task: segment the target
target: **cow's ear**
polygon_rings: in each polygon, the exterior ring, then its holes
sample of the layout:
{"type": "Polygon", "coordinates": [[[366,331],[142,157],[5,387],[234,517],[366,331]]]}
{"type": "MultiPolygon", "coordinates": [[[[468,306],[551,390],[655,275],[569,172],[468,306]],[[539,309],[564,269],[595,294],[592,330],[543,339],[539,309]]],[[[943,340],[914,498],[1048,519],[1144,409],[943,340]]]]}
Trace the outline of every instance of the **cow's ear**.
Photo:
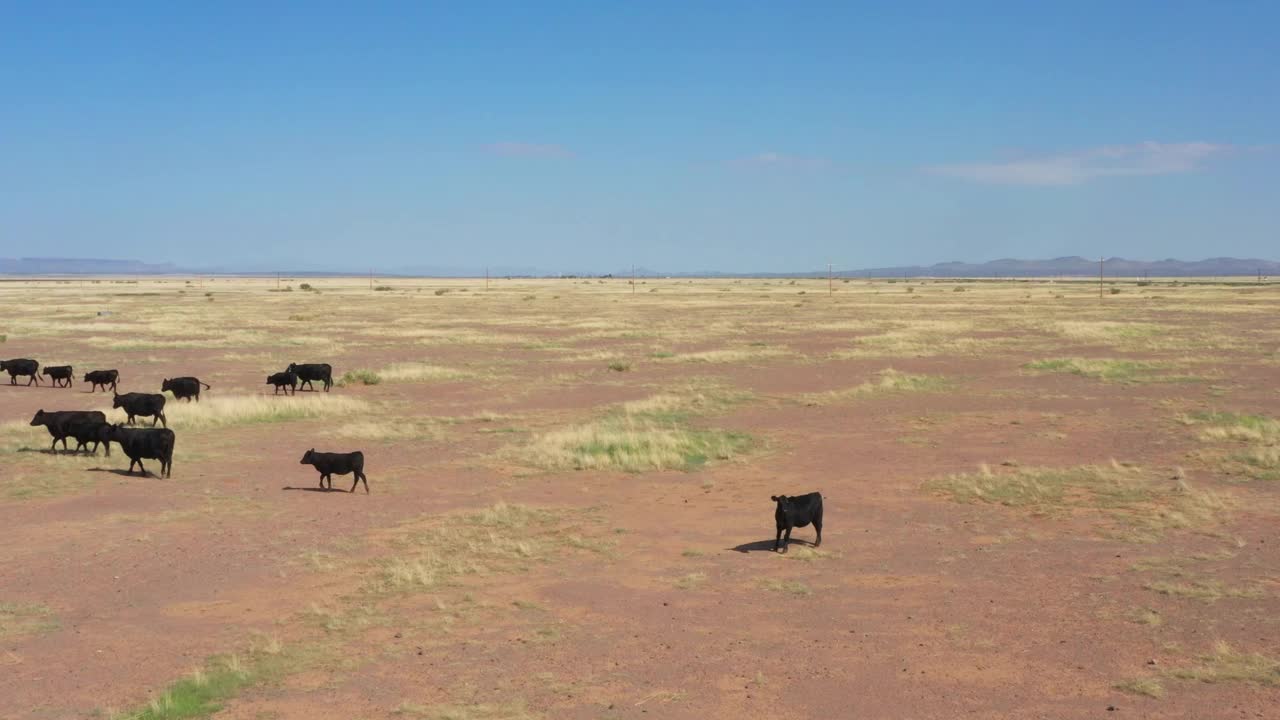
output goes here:
{"type": "Polygon", "coordinates": [[[779,496],[771,496],[771,501],[777,502],[780,499],[779,496]]]}

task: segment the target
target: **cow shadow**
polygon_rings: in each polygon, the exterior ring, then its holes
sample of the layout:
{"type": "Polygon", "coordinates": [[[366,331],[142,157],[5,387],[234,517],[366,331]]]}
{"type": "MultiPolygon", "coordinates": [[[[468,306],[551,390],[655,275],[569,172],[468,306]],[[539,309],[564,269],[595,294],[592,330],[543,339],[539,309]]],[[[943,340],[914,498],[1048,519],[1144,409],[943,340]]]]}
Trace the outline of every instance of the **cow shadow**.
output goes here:
{"type": "Polygon", "coordinates": [[[86,456],[96,454],[85,451],[79,451],[71,449],[64,450],[60,449],[55,450],[44,448],[36,448],[25,446],[16,450],[16,452],[23,453],[38,453],[48,455],[86,456]]]}
{"type": "Polygon", "coordinates": [[[88,472],[92,472],[109,473],[124,477],[145,477],[160,479],[160,476],[156,475],[149,470],[139,476],[139,474],[128,470],[116,468],[100,468],[96,467],[87,469],[88,472]]]}
{"type": "Polygon", "coordinates": [[[349,494],[349,491],[339,488],[304,487],[284,486],[281,491],[298,491],[324,493],[340,493],[349,494]]]}
{"type": "MultiPolygon", "coordinates": [[[[741,544],[729,549],[730,550],[742,553],[761,552],[774,552],[774,540],[770,539],[741,544]]],[[[790,545],[803,545],[811,547],[816,547],[813,542],[793,537],[790,541],[790,545]]]]}

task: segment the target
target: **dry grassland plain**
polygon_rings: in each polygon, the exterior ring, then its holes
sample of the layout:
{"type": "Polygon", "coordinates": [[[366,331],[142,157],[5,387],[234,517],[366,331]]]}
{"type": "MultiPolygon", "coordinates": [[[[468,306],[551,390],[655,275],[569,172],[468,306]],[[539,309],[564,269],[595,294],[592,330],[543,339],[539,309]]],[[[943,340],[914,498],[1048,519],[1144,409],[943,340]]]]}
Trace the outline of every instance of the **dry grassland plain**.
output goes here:
{"type": "Polygon", "coordinates": [[[36,410],[110,409],[109,394],[0,383],[0,718],[416,718],[464,720],[765,717],[780,709],[800,718],[1274,718],[1280,693],[1280,285],[1200,282],[1113,282],[1104,297],[1088,282],[883,280],[806,280],[500,280],[354,279],[101,279],[0,281],[0,355],[121,372],[121,391],[158,392],[162,378],[192,374],[213,385],[198,404],[168,402],[177,446],[172,480],[124,474],[127,458],[50,453],[45,428],[27,426],[36,410]],[[773,554],[773,495],[819,491],[826,497],[825,544],[811,548],[812,529],[796,530],[790,553],[773,554]],[[372,494],[318,491],[318,475],[298,459],[311,449],[364,452],[372,494]],[[292,362],[331,362],[339,383],[330,391],[274,397],[265,377],[292,362]]]}

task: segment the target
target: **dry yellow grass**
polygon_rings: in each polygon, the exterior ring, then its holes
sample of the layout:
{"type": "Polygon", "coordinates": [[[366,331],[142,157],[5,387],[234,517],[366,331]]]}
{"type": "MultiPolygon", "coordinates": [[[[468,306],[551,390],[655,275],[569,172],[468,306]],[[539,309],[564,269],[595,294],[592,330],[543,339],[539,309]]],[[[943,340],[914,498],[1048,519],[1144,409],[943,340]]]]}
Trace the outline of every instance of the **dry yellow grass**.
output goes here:
{"type": "Polygon", "coordinates": [[[959,502],[983,502],[1026,508],[1041,514],[1055,514],[1071,509],[1091,509],[1099,511],[1119,524],[1118,538],[1139,542],[1154,542],[1170,529],[1209,531],[1219,526],[1225,519],[1233,503],[1228,495],[1194,487],[1183,479],[1161,480],[1140,469],[1113,462],[1104,466],[1089,465],[1066,468],[1015,468],[998,473],[983,465],[978,472],[957,474],[926,483],[925,487],[959,502]]]}
{"type": "Polygon", "coordinates": [[[357,398],[328,394],[314,394],[297,397],[245,395],[241,396],[204,396],[200,402],[167,402],[166,413],[170,427],[177,429],[200,429],[249,424],[280,422],[319,418],[355,419],[370,411],[370,404],[357,398]]]}

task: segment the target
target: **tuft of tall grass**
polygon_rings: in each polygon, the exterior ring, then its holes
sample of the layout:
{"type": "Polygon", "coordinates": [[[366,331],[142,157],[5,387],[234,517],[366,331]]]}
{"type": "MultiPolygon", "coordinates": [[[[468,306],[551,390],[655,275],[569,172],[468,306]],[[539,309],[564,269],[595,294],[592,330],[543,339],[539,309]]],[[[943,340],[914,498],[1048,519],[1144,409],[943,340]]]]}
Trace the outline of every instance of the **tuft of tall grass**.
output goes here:
{"type": "Polygon", "coordinates": [[[1199,664],[1189,667],[1173,669],[1169,674],[1175,678],[1193,680],[1209,683],[1234,681],[1273,687],[1280,686],[1280,660],[1258,653],[1246,653],[1238,651],[1225,642],[1218,642],[1209,653],[1201,656],[1199,664]]]}
{"type": "MultiPolygon", "coordinates": [[[[169,427],[177,429],[204,429],[238,425],[268,423],[332,417],[356,417],[369,410],[369,404],[359,399],[336,395],[317,394],[303,397],[277,397],[253,395],[208,397],[200,402],[170,402],[166,407],[169,427]]],[[[123,422],[122,411],[116,411],[120,416],[123,422]]]]}

